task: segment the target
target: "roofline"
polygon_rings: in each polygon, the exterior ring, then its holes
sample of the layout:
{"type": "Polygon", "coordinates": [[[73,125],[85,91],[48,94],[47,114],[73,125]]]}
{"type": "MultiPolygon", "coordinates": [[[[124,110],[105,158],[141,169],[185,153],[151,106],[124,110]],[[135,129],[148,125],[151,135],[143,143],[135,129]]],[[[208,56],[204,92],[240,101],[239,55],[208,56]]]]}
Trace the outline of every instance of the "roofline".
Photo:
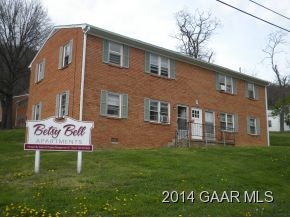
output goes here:
{"type": "Polygon", "coordinates": [[[32,64],[44,46],[49,39],[60,29],[76,28],[80,28],[84,29],[87,25],[88,24],[73,24],[71,25],[62,25],[54,26],[50,33],[43,43],[34,57],[30,63],[28,67],[29,68],[31,68],[32,64]]]}
{"type": "Polygon", "coordinates": [[[218,65],[193,58],[181,53],[158,46],[145,42],[122,35],[100,28],[94,26],[89,24],[83,23],[84,24],[60,25],[54,27],[49,35],[31,62],[28,68],[31,68],[32,63],[35,59],[49,38],[53,36],[59,29],[70,28],[80,28],[85,29],[87,26],[90,27],[88,34],[120,42],[129,46],[134,47],[163,55],[173,59],[188,63],[192,65],[199,66],[199,67],[232,76],[233,77],[247,81],[251,81],[259,85],[265,86],[269,85],[270,81],[263,80],[256,77],[252,76],[218,65]]]}
{"type": "Polygon", "coordinates": [[[254,82],[259,85],[266,86],[269,84],[269,81],[263,80],[256,77],[252,76],[236,71],[230,69],[222,66],[206,62],[201,60],[195,59],[179,52],[178,52],[161,47],[145,42],[138,40],[106,30],[90,25],[90,29],[89,34],[112,40],[115,40],[133,47],[139,48],[143,50],[147,50],[152,52],[161,54],[171,58],[177,60],[184,62],[210,70],[217,72],[222,73],[247,81],[249,80],[254,82]]]}

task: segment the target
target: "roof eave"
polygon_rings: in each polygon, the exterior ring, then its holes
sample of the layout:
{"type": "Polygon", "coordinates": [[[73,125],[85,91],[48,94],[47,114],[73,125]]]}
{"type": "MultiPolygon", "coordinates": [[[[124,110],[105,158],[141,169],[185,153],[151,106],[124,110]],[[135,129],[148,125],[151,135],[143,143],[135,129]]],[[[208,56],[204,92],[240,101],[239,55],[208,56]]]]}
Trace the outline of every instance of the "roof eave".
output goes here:
{"type": "Polygon", "coordinates": [[[271,82],[264,80],[245,74],[214,64],[199,60],[193,58],[178,52],[167,49],[148,43],[138,40],[109,31],[90,25],[90,30],[88,33],[92,35],[97,36],[115,41],[117,41],[127,45],[142,49],[143,50],[147,50],[156,53],[158,53],[171,58],[177,60],[184,62],[210,70],[217,72],[224,73],[243,80],[247,81],[251,81],[259,85],[266,86],[271,82]]]}

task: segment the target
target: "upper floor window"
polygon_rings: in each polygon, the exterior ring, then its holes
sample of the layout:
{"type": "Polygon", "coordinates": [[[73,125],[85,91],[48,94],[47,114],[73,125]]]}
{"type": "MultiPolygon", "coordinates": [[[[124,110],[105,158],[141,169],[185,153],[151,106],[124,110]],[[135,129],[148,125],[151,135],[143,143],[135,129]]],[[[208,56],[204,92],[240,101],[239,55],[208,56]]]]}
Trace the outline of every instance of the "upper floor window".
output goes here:
{"type": "Polygon", "coordinates": [[[73,44],[73,40],[71,40],[63,46],[62,45],[59,49],[59,63],[58,68],[61,69],[69,65],[72,61],[72,52],[73,44]]]}
{"type": "Polygon", "coordinates": [[[152,54],[150,54],[150,71],[151,73],[167,77],[169,76],[169,59],[164,57],[159,56],[152,54]]]}
{"type": "Polygon", "coordinates": [[[145,52],[145,72],[173,79],[175,79],[175,61],[170,59],[166,57],[161,56],[147,52],[145,52]]]}
{"type": "Polygon", "coordinates": [[[43,102],[38,102],[37,104],[33,105],[32,110],[32,119],[35,120],[39,120],[41,119],[42,103],[43,102]]]}
{"type": "Polygon", "coordinates": [[[69,91],[64,91],[66,92],[61,93],[56,96],[56,116],[59,117],[67,116],[69,115],[68,110],[69,112],[69,91]]]}
{"type": "Polygon", "coordinates": [[[251,117],[247,117],[247,133],[251,135],[260,135],[260,120],[257,118],[251,117]]]}
{"type": "Polygon", "coordinates": [[[101,93],[101,97],[100,114],[104,116],[120,118],[127,118],[128,116],[128,96],[127,94],[123,94],[111,92],[104,90],[102,90],[101,93]]]}
{"type": "Polygon", "coordinates": [[[218,73],[216,79],[216,89],[220,91],[232,94],[237,94],[237,88],[236,79],[232,78],[232,77],[221,74],[218,73]]]}
{"type": "Polygon", "coordinates": [[[109,45],[109,62],[114,64],[121,65],[123,57],[123,46],[119,44],[112,42],[110,42],[109,45]]]}
{"type": "Polygon", "coordinates": [[[259,98],[259,91],[258,86],[253,83],[247,82],[245,84],[245,96],[250,99],[253,99],[258,100],[259,98]]]}
{"type": "Polygon", "coordinates": [[[106,63],[114,64],[115,65],[128,68],[129,66],[129,47],[125,45],[115,42],[109,41],[104,39],[103,44],[103,61],[106,63]]]}
{"type": "Polygon", "coordinates": [[[170,107],[168,102],[153,100],[145,98],[144,101],[144,120],[146,121],[150,121],[160,123],[164,123],[166,124],[170,122],[170,115],[169,117],[170,111],[170,107]]]}
{"type": "Polygon", "coordinates": [[[44,59],[36,65],[35,78],[35,83],[39,82],[44,79],[45,63],[45,59],[44,59]]]}
{"type": "Polygon", "coordinates": [[[221,130],[226,131],[233,132],[237,132],[238,130],[238,119],[237,115],[225,113],[221,113],[220,116],[220,122],[221,130]]]}

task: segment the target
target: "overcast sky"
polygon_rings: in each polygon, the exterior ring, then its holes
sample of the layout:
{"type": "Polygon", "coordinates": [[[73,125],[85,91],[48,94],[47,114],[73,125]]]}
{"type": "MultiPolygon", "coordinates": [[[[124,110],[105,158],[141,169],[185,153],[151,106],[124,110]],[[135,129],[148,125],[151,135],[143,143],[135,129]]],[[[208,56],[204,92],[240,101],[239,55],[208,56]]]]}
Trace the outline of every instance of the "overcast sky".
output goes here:
{"type": "MultiPolygon", "coordinates": [[[[179,10],[186,9],[193,13],[197,8],[201,11],[212,11],[212,16],[219,19],[222,25],[216,32],[211,41],[210,46],[215,52],[214,63],[237,71],[241,68],[242,72],[272,82],[275,78],[268,60],[263,60],[265,55],[261,50],[266,47],[268,34],[279,30],[279,29],[242,13],[214,0],[42,0],[54,25],[60,25],[86,23],[120,34],[172,50],[177,50],[177,40],[171,37],[177,31],[174,15],[179,10]]],[[[264,9],[247,0],[222,0],[225,2],[253,14],[287,29],[290,29],[290,21],[264,9]]],[[[290,0],[254,0],[257,2],[290,18],[290,0]]],[[[279,68],[285,75],[290,73],[290,37],[289,33],[285,31],[288,44],[281,47],[284,52],[280,54],[277,60],[279,68]]]]}

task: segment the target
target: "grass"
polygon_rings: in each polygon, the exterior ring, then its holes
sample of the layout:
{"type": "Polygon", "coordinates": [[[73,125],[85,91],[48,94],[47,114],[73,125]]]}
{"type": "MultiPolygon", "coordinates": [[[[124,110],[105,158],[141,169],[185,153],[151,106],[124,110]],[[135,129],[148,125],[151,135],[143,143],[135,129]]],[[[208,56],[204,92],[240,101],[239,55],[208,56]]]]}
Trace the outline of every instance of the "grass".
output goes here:
{"type": "MultiPolygon", "coordinates": [[[[0,216],[7,216],[290,216],[289,200],[290,192],[289,184],[290,178],[290,147],[278,145],[288,145],[290,135],[284,134],[285,140],[277,140],[278,134],[271,135],[272,144],[278,146],[266,147],[240,148],[236,147],[190,148],[123,149],[115,150],[108,149],[96,150],[91,153],[83,153],[83,170],[80,175],[76,175],[76,152],[41,152],[40,174],[34,174],[34,152],[23,150],[24,130],[0,131],[0,216]],[[225,199],[222,204],[215,201],[211,203],[204,203],[199,199],[199,195],[202,191],[217,192],[221,195],[224,192],[237,191],[241,194],[239,202],[228,203],[225,199]],[[176,203],[161,203],[165,196],[161,193],[166,190],[180,192],[185,191],[187,197],[193,190],[195,199],[192,204],[190,196],[183,204],[182,198],[176,203]],[[244,203],[244,191],[259,191],[258,200],[264,203],[244,203]],[[270,199],[265,195],[265,191],[271,191],[274,200],[271,204],[265,201],[270,199]]],[[[176,197],[173,192],[173,201],[176,197]]]]}
{"type": "Polygon", "coordinates": [[[290,146],[290,132],[286,132],[282,133],[278,132],[271,132],[270,135],[270,139],[271,145],[276,146],[290,146]]]}

